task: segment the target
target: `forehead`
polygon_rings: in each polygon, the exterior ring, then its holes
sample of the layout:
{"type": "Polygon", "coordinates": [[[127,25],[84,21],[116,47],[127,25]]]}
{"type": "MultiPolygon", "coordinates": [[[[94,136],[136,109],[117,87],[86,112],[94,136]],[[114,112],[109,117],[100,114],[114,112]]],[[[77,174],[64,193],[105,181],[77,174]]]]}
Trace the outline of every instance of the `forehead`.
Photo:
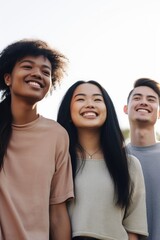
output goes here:
{"type": "Polygon", "coordinates": [[[32,56],[28,55],[30,56],[26,56],[17,61],[17,63],[29,62],[35,64],[33,63],[38,64],[51,68],[51,64],[49,60],[47,60],[49,59],[45,57],[42,55],[36,56],[32,56]]]}
{"type": "Polygon", "coordinates": [[[157,98],[158,98],[158,94],[151,88],[146,86],[138,86],[140,87],[136,87],[133,91],[131,95],[132,98],[134,95],[149,96],[153,96],[157,98]]]}
{"type": "Polygon", "coordinates": [[[83,83],[85,84],[80,84],[75,90],[73,95],[82,94],[89,95],[98,94],[102,95],[102,93],[100,89],[95,85],[90,83],[83,83]]]}

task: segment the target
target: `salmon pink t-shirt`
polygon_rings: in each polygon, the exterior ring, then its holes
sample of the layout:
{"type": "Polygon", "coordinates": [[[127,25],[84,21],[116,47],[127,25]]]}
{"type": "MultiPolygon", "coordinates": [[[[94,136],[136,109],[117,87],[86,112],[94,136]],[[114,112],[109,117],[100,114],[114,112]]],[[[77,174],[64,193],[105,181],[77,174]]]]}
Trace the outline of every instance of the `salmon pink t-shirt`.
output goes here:
{"type": "Polygon", "coordinates": [[[0,240],[49,240],[49,205],[61,203],[73,197],[73,188],[71,164],[68,148],[69,146],[69,140],[66,131],[55,121],[40,116],[39,118],[32,122],[24,125],[13,125],[11,138],[4,159],[4,166],[0,173],[0,221],[1,231],[0,240]]]}

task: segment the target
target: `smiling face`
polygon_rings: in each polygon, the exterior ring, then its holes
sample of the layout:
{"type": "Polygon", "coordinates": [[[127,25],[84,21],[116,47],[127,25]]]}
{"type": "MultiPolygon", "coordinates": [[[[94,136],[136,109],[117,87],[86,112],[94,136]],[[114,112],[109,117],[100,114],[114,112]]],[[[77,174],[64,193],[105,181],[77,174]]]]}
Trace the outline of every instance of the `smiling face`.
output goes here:
{"type": "Polygon", "coordinates": [[[43,99],[49,90],[51,86],[51,64],[48,59],[41,56],[34,57],[32,56],[27,56],[22,59],[16,63],[11,74],[5,74],[5,81],[6,85],[10,87],[11,96],[12,100],[17,99],[35,103],[43,99]]]}
{"type": "Polygon", "coordinates": [[[106,108],[102,94],[100,90],[96,85],[88,83],[84,83],[84,84],[79,85],[74,92],[73,96],[72,97],[70,108],[71,116],[72,121],[77,128],[99,128],[103,125],[105,120],[107,116],[107,112],[106,108]]]}
{"type": "Polygon", "coordinates": [[[125,106],[124,110],[128,115],[130,123],[131,122],[148,123],[153,125],[155,124],[157,119],[159,116],[159,99],[157,93],[155,92],[150,88],[146,86],[141,86],[135,88],[132,93],[129,100],[128,106],[125,106]]]}

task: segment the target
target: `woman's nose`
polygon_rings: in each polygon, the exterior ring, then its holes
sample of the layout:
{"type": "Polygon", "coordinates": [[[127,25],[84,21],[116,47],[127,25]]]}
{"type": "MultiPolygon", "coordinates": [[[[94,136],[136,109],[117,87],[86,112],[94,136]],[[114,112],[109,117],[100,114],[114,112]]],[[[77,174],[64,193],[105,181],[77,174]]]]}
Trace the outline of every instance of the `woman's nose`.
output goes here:
{"type": "Polygon", "coordinates": [[[41,78],[42,76],[41,72],[39,68],[34,68],[33,70],[32,68],[31,76],[32,76],[36,77],[41,78]]]}
{"type": "Polygon", "coordinates": [[[90,108],[94,108],[94,102],[91,100],[87,100],[86,105],[86,107],[90,108]]]}

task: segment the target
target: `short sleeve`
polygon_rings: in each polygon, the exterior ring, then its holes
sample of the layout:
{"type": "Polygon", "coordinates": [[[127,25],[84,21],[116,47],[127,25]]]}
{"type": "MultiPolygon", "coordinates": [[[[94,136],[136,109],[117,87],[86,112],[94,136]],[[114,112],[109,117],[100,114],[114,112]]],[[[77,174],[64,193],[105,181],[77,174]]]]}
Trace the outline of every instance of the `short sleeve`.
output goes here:
{"type": "Polygon", "coordinates": [[[147,222],[146,209],[146,200],[145,187],[143,174],[141,166],[139,160],[135,157],[131,155],[128,155],[129,161],[129,168],[131,179],[133,183],[133,192],[132,199],[130,205],[127,209],[123,222],[123,224],[128,232],[132,232],[141,235],[141,239],[145,239],[146,236],[148,236],[147,222]]]}
{"type": "Polygon", "coordinates": [[[64,129],[64,131],[60,132],[58,137],[57,140],[55,154],[55,170],[52,181],[51,186],[50,200],[50,204],[56,204],[61,203],[74,196],[73,189],[73,183],[72,172],[71,161],[69,153],[69,138],[67,133],[64,129]]]}

